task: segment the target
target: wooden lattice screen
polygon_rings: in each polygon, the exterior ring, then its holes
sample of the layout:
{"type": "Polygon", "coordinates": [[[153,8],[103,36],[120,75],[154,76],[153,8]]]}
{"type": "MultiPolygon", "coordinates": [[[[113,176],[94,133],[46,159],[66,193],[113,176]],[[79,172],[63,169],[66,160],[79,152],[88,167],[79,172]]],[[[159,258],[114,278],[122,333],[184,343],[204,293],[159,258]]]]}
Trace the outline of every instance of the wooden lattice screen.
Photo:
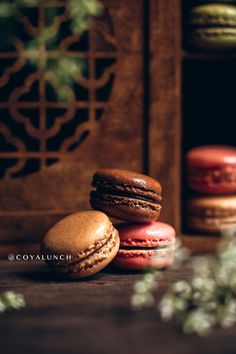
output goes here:
{"type": "Polygon", "coordinates": [[[1,167],[1,177],[8,178],[20,177],[30,173],[39,171],[55,162],[67,159],[73,159],[79,145],[91,132],[101,117],[109,99],[114,78],[116,55],[116,42],[110,17],[107,9],[102,18],[96,21],[92,30],[79,38],[71,33],[65,6],[62,2],[41,1],[39,7],[26,8],[27,15],[19,15],[19,37],[13,40],[12,47],[8,51],[0,52],[0,60],[2,72],[0,80],[0,121],[1,145],[0,159],[1,167]],[[74,58],[85,58],[87,69],[84,77],[78,79],[74,87],[75,100],[71,103],[58,101],[52,91],[52,87],[58,87],[57,78],[52,73],[48,74],[44,69],[60,56],[74,58]],[[49,50],[41,43],[38,51],[32,49],[24,50],[28,38],[35,38],[44,28],[47,11],[57,10],[59,15],[55,17],[52,25],[61,33],[59,49],[55,50],[49,50]],[[29,59],[37,61],[36,68],[29,64],[29,59]]]}
{"type": "Polygon", "coordinates": [[[23,241],[37,241],[50,225],[63,216],[75,210],[89,207],[88,200],[92,172],[99,167],[112,167],[125,168],[139,171],[143,170],[144,147],[143,92],[143,52],[144,30],[142,25],[144,1],[138,0],[122,0],[104,1],[105,10],[101,18],[95,20],[93,29],[79,38],[71,34],[64,1],[42,0],[39,7],[26,7],[19,17],[18,34],[8,49],[0,52],[0,196],[0,242],[23,241]],[[46,12],[56,8],[57,14],[53,23],[60,35],[59,50],[64,57],[85,58],[87,68],[82,78],[78,78],[74,88],[75,100],[70,104],[58,101],[53,89],[57,84],[57,77],[47,75],[45,71],[46,62],[55,60],[59,54],[57,50],[49,49],[40,44],[40,54],[33,49],[24,50],[28,40],[36,37],[44,27],[46,12]],[[36,58],[36,67],[29,63],[36,58]]]}

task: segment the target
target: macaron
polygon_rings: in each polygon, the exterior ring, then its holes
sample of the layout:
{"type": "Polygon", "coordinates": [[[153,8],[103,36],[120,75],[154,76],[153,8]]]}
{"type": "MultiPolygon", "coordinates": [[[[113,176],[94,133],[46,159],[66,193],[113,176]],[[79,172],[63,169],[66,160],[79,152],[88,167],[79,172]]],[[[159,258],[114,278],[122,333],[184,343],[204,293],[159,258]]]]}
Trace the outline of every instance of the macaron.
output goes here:
{"type": "Polygon", "coordinates": [[[228,4],[211,3],[209,4],[203,4],[193,7],[190,12],[189,21],[190,32],[189,35],[189,41],[192,46],[198,49],[210,51],[223,51],[230,50],[236,48],[236,6],[228,4]]]}
{"type": "Polygon", "coordinates": [[[211,146],[202,146],[191,149],[187,154],[187,179],[189,188],[194,191],[214,195],[220,195],[236,193],[236,147],[216,145],[211,146]]]}
{"type": "Polygon", "coordinates": [[[208,234],[218,234],[227,229],[236,227],[236,196],[205,196],[203,197],[193,197],[188,200],[187,205],[187,224],[188,228],[194,231],[200,232],[208,234]]]}
{"type": "Polygon", "coordinates": [[[119,232],[120,240],[120,248],[115,258],[111,264],[117,268],[133,270],[158,269],[162,269],[171,265],[173,261],[175,240],[175,232],[174,228],[167,224],[159,222],[151,222],[153,223],[139,224],[123,224],[116,226],[119,232]]]}
{"type": "Polygon", "coordinates": [[[102,211],[115,218],[127,221],[137,222],[139,223],[157,220],[159,216],[161,208],[161,186],[159,182],[148,176],[131,171],[116,169],[101,169],[94,174],[93,178],[92,185],[96,190],[91,192],[90,201],[92,208],[102,211]]]}
{"type": "Polygon", "coordinates": [[[119,238],[117,230],[113,226],[107,215],[99,211],[90,211],[83,211],[72,214],[66,217],[53,226],[48,232],[44,238],[41,247],[42,254],[45,256],[46,263],[53,272],[71,278],[78,278],[90,276],[98,272],[109,264],[118,252],[119,246],[119,238]],[[61,255],[64,255],[63,259],[53,259],[61,255]]]}

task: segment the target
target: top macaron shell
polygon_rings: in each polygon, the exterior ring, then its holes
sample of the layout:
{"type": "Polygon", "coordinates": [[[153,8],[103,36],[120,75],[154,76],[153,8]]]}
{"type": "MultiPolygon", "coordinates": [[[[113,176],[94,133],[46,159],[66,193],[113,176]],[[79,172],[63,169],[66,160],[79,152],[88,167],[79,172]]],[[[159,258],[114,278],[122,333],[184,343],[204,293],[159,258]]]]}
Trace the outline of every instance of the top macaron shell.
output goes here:
{"type": "Polygon", "coordinates": [[[160,197],[162,189],[160,183],[156,180],[149,176],[139,173],[131,171],[118,169],[101,169],[96,172],[93,177],[93,181],[92,185],[96,188],[99,184],[101,186],[110,188],[114,190],[119,190],[124,191],[124,187],[127,192],[135,193],[137,187],[139,195],[143,195],[144,197],[149,196],[153,198],[154,200],[159,201],[162,199],[160,197]]]}
{"type": "Polygon", "coordinates": [[[226,4],[219,4],[213,3],[211,4],[203,4],[196,6],[191,9],[190,17],[189,21],[190,25],[199,27],[212,26],[221,27],[219,26],[227,27],[236,26],[236,8],[234,5],[226,4]]]}
{"type": "Polygon", "coordinates": [[[161,197],[161,186],[159,182],[148,176],[138,173],[126,170],[112,169],[103,169],[96,172],[93,177],[92,186],[96,188],[96,190],[91,192],[90,199],[91,206],[95,209],[100,210],[115,218],[127,221],[138,222],[145,222],[157,220],[159,216],[161,207],[160,205],[161,197]]]}
{"type": "Polygon", "coordinates": [[[189,188],[194,191],[206,194],[218,195],[236,193],[236,148],[228,146],[213,145],[211,146],[205,146],[194,148],[187,153],[187,175],[189,188]]]}
{"type": "Polygon", "coordinates": [[[175,240],[175,230],[169,225],[164,223],[158,222],[152,222],[154,223],[140,224],[142,225],[132,224],[120,224],[117,228],[119,229],[120,243],[121,246],[130,247],[134,246],[135,247],[153,248],[154,247],[163,247],[168,245],[175,240]]]}
{"type": "Polygon", "coordinates": [[[88,249],[93,245],[102,240],[107,238],[107,234],[111,232],[112,225],[109,219],[104,213],[97,211],[88,210],[72,214],[68,216],[61,220],[50,229],[44,238],[43,243],[49,251],[51,249],[59,254],[62,253],[70,254],[71,252],[77,255],[84,251],[88,249]]]}

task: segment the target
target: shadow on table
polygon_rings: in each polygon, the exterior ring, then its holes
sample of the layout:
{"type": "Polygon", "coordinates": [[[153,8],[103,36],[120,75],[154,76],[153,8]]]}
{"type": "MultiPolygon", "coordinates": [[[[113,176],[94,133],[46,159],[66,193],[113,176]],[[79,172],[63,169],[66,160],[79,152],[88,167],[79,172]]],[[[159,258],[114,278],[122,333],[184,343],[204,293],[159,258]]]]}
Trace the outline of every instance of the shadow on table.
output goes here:
{"type": "Polygon", "coordinates": [[[14,273],[14,275],[18,278],[35,282],[39,283],[56,282],[62,283],[75,282],[89,282],[97,280],[101,280],[105,277],[115,275],[113,276],[121,275],[125,275],[129,276],[142,274],[142,272],[134,271],[128,271],[116,269],[110,266],[107,267],[98,273],[86,278],[74,279],[68,278],[65,274],[65,276],[54,274],[43,264],[39,264],[27,265],[26,267],[14,273]]]}

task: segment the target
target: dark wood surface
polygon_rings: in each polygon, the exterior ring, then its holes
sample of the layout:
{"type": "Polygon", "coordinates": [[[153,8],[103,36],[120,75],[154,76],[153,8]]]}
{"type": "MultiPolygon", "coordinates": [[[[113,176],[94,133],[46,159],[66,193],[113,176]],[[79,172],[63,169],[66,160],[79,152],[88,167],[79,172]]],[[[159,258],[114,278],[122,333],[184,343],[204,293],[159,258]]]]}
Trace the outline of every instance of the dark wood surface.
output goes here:
{"type": "MultiPolygon", "coordinates": [[[[183,335],[178,324],[161,322],[156,311],[152,309],[135,312],[130,308],[130,299],[134,282],[139,278],[141,274],[117,274],[109,272],[103,272],[88,280],[70,282],[56,281],[48,272],[44,264],[1,261],[0,266],[1,277],[0,292],[10,289],[21,292],[25,295],[27,306],[21,310],[5,313],[0,318],[1,354],[9,354],[13,353],[22,354],[34,353],[67,354],[73,353],[80,354],[153,354],[157,353],[162,354],[209,354],[213,353],[230,354],[236,353],[235,328],[223,331],[217,330],[211,335],[203,338],[192,335],[183,335]]],[[[175,274],[171,273],[165,277],[167,282],[174,278],[175,274]]],[[[187,276],[189,270],[185,269],[184,271],[187,276]]]]}

